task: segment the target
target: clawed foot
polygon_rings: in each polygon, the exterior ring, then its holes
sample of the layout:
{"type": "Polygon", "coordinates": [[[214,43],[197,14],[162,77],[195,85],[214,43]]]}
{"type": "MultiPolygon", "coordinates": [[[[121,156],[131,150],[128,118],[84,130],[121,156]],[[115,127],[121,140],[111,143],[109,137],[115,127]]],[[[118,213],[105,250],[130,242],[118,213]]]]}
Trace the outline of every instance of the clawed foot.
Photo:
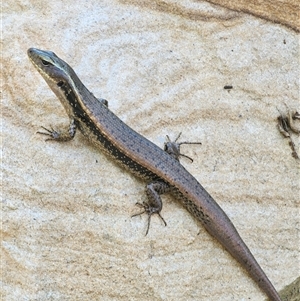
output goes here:
{"type": "Polygon", "coordinates": [[[36,133],[40,134],[45,135],[50,137],[44,140],[46,141],[51,140],[60,140],[60,136],[61,136],[60,132],[59,132],[55,130],[54,130],[52,126],[50,126],[50,129],[44,128],[46,127],[40,126],[47,132],[41,132],[39,131],[36,133]]]}
{"type": "Polygon", "coordinates": [[[74,138],[76,131],[76,127],[77,127],[74,119],[71,119],[70,122],[69,126],[67,130],[60,131],[56,130],[51,126],[50,125],[50,129],[46,128],[42,126],[42,129],[45,131],[39,131],[36,133],[48,136],[48,138],[44,141],[53,140],[61,142],[68,141],[69,141],[74,138]]]}
{"type": "Polygon", "coordinates": [[[151,216],[154,214],[158,214],[159,218],[160,217],[166,227],[167,224],[164,219],[161,215],[157,208],[149,206],[150,205],[144,202],[142,203],[136,203],[137,206],[144,209],[142,212],[133,215],[130,217],[133,217],[141,215],[145,213],[148,215],[148,219],[147,228],[145,236],[148,234],[150,225],[151,216]]]}
{"type": "Polygon", "coordinates": [[[167,134],[166,136],[168,141],[164,143],[164,151],[165,151],[174,158],[179,161],[180,156],[181,157],[184,157],[192,161],[193,163],[193,159],[190,157],[181,153],[180,152],[180,146],[183,144],[203,144],[200,142],[189,142],[185,141],[183,142],[177,143],[177,141],[181,135],[181,131],[175,140],[176,141],[171,141],[171,140],[167,134]]]}

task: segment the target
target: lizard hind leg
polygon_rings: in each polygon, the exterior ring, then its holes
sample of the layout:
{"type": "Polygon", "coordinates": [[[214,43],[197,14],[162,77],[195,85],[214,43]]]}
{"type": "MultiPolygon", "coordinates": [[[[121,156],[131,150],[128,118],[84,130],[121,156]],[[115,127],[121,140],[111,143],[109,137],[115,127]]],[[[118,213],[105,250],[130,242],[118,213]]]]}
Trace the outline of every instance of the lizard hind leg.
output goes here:
{"type": "Polygon", "coordinates": [[[193,159],[186,155],[181,153],[180,150],[180,146],[184,144],[203,144],[200,142],[186,142],[188,141],[181,142],[177,142],[181,135],[181,132],[180,132],[176,139],[173,141],[172,142],[168,135],[166,136],[167,140],[164,145],[164,151],[168,153],[171,156],[178,161],[180,157],[184,157],[188,159],[192,162],[193,162],[193,159]]]}
{"type": "Polygon", "coordinates": [[[159,181],[148,184],[146,187],[146,192],[148,200],[147,202],[140,203],[136,203],[136,205],[144,209],[143,210],[143,211],[139,213],[132,215],[132,217],[140,215],[144,213],[148,214],[148,222],[147,226],[146,235],[148,234],[150,225],[151,217],[154,214],[158,214],[165,226],[167,225],[164,219],[161,215],[160,213],[162,209],[162,201],[160,195],[170,190],[170,188],[168,184],[163,182],[157,182],[159,181]]]}

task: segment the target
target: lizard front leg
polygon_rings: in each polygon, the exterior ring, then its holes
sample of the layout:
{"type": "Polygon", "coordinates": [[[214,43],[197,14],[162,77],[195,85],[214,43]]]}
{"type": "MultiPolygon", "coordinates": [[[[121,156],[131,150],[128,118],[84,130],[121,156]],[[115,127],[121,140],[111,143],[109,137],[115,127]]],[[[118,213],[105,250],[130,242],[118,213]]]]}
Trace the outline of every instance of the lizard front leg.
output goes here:
{"type": "Polygon", "coordinates": [[[48,136],[49,137],[44,140],[46,141],[53,140],[61,142],[68,141],[73,139],[76,133],[76,129],[77,127],[74,119],[71,119],[70,122],[69,126],[67,130],[61,131],[56,130],[51,127],[48,129],[44,127],[42,127],[45,131],[46,132],[42,132],[38,131],[37,133],[40,134],[48,136]]]}

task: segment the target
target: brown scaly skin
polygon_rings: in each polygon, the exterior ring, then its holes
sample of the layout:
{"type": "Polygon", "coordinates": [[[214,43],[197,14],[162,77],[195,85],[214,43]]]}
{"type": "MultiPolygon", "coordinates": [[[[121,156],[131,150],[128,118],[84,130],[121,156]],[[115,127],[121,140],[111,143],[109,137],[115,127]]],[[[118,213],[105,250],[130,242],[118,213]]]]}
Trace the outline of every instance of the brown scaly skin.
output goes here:
{"type": "Polygon", "coordinates": [[[162,207],[160,194],[170,191],[177,197],[194,217],[201,222],[208,232],[223,245],[228,252],[239,262],[266,295],[273,301],[282,301],[277,292],[238,233],[226,214],[195,178],[180,164],[177,157],[164,151],[129,127],[108,109],[106,100],[98,100],[81,82],[71,67],[52,52],[30,48],[27,53],[31,61],[61,102],[70,118],[70,127],[68,131],[60,133],[54,130],[46,130],[45,134],[53,140],[64,141],[72,139],[77,128],[106,154],[120,164],[125,169],[150,182],[147,186],[146,190],[149,201],[147,204],[142,205],[146,213],[150,216],[155,213],[160,214],[162,207]]]}

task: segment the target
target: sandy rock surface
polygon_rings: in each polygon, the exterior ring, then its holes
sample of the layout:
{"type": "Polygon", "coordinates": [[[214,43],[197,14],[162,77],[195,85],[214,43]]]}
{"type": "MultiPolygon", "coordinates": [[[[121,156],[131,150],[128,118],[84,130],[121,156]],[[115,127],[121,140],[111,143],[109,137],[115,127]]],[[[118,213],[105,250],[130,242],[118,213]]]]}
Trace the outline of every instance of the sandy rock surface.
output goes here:
{"type": "MultiPolygon", "coordinates": [[[[130,126],[158,145],[163,146],[167,134],[174,139],[182,131],[182,140],[203,142],[201,146],[183,146],[182,151],[194,159],[193,164],[183,158],[182,163],[202,184],[226,212],[276,288],[280,290],[299,277],[299,163],[291,155],[291,148],[276,127],[278,111],[285,113],[288,108],[299,111],[299,37],[296,31],[282,25],[202,1],[169,1],[146,5],[146,1],[8,1],[3,5],[2,88],[2,135],[3,157],[1,253],[2,260],[3,300],[174,300],[178,301],[207,300],[265,300],[265,296],[241,268],[185,209],[170,195],[163,196],[164,205],[162,214],[168,224],[165,228],[157,216],[153,217],[149,234],[145,237],[147,216],[131,218],[139,209],[134,204],[146,200],[145,184],[121,169],[108,159],[78,133],[73,141],[66,143],[45,142],[43,136],[36,134],[41,126],[61,127],[68,124],[68,119],[60,103],[27,58],[26,50],[30,47],[52,50],[71,65],[88,88],[97,96],[108,100],[110,109],[130,126]]],[[[295,135],[294,142],[299,150],[299,141],[295,135]]]]}

